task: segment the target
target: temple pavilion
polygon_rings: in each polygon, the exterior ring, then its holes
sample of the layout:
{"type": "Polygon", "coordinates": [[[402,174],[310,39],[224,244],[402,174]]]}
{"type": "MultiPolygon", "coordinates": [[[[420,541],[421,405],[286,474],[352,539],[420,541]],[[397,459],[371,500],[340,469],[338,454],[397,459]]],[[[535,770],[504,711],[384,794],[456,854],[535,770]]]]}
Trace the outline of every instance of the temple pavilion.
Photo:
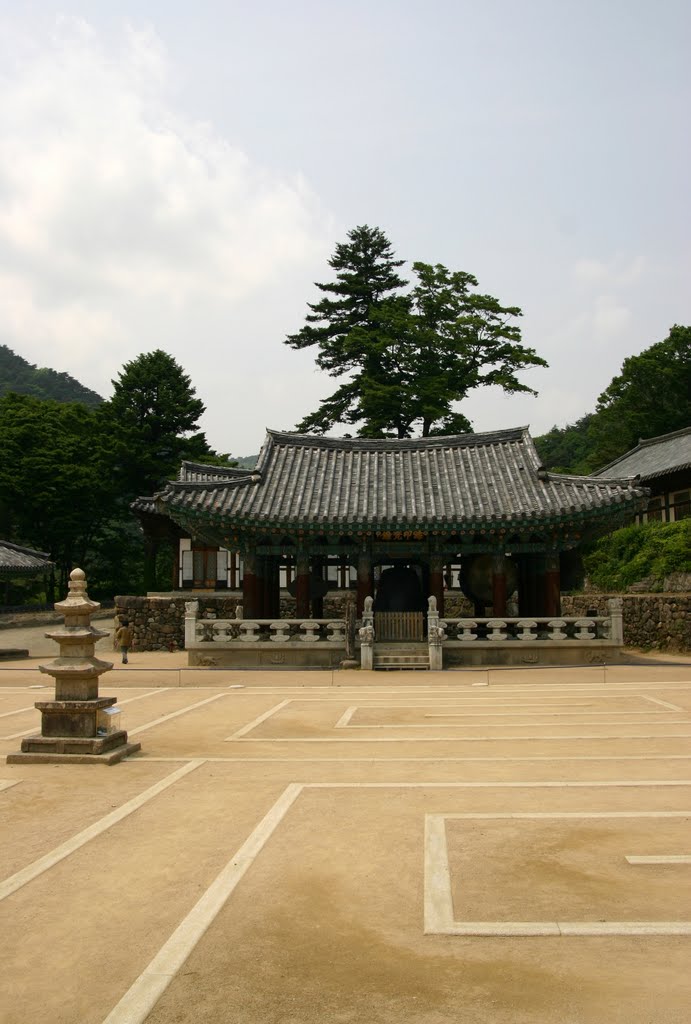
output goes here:
{"type": "Polygon", "coordinates": [[[201,585],[211,589],[240,588],[245,618],[279,618],[281,589],[293,594],[297,618],[322,617],[324,595],[328,589],[350,589],[356,593],[358,617],[370,595],[377,611],[419,611],[432,595],[442,616],[446,597],[459,589],[473,602],[476,614],[550,616],[560,613],[560,591],[581,543],[629,522],[646,505],[647,491],[634,480],[555,474],[544,471],[527,427],[492,432],[400,440],[350,439],[268,431],[254,470],[183,463],[178,478],[151,498],[140,498],[133,506],[143,523],[150,559],[162,541],[179,544],[174,589],[186,589],[207,552],[216,552],[213,567],[207,574],[200,570],[201,585]]]}

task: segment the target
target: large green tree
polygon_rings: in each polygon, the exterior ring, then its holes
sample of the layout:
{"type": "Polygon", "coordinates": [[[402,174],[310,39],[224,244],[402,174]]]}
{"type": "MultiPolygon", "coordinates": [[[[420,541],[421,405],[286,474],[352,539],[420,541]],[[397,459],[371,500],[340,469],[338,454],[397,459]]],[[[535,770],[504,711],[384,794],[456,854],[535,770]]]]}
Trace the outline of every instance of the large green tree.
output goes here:
{"type": "Polygon", "coordinates": [[[687,427],[691,424],[691,327],[674,325],[666,338],[638,354],[625,359],[621,371],[599,397],[590,429],[593,444],[592,461],[596,466],[602,466],[636,445],[641,438],[649,438],[687,427]]]}
{"type": "Polygon", "coordinates": [[[114,470],[128,499],[153,493],[165,480],[176,475],[181,460],[203,458],[211,453],[204,434],[198,430],[198,421],[205,409],[203,402],[197,397],[190,378],[172,356],[159,349],[142,355],[127,363],[113,383],[114,393],[106,408],[116,434],[117,463],[114,470]]]}
{"type": "Polygon", "coordinates": [[[336,281],[316,284],[328,296],[311,306],[305,327],[285,340],[293,348],[318,347],[317,364],[333,377],[346,377],[343,383],[298,425],[298,429],[324,432],[337,423],[357,425],[359,435],[406,437],[417,431],[423,436],[470,430],[470,422],[456,407],[474,387],[497,384],[508,392],[534,392],[517,378],[517,372],[525,367],[547,365],[533,350],[523,346],[517,320],[520,308],[503,306],[494,297],[476,292],[478,282],[472,275],[422,263],[412,265],[418,281],[409,289],[397,271],[403,262],[395,258],[390,242],[379,229],[361,225],[348,233],[349,242],[338,245],[329,265],[336,271],[336,281]]]}
{"type": "Polygon", "coordinates": [[[554,427],[546,434],[534,440],[546,468],[565,472],[588,473],[600,468],[622,455],[636,445],[641,438],[649,438],[687,427],[691,424],[691,327],[674,325],[667,338],[624,360],[621,370],[598,398],[596,411],[565,427],[554,427]]]}
{"type": "Polygon", "coordinates": [[[64,593],[69,571],[76,565],[85,564],[97,536],[112,515],[116,494],[111,472],[113,454],[111,433],[100,408],[93,410],[80,403],[67,403],[11,393],[0,398],[0,435],[3,439],[3,457],[0,461],[0,536],[11,541],[48,551],[56,564],[58,593],[64,593]]]}
{"type": "Polygon", "coordinates": [[[286,337],[286,344],[296,349],[318,346],[317,365],[333,377],[355,374],[353,378],[340,385],[334,393],[322,402],[319,409],[302,420],[297,429],[322,433],[338,422],[354,424],[362,418],[359,402],[359,387],[363,376],[377,381],[383,378],[382,351],[386,334],[377,318],[384,304],[407,283],[397,274],[404,261],[396,259],[390,242],[381,230],[364,225],[355,228],[348,233],[348,242],[338,244],[329,264],[336,273],[336,281],[315,284],[324,296],[318,303],[310,304],[305,326],[298,333],[286,337]]]}

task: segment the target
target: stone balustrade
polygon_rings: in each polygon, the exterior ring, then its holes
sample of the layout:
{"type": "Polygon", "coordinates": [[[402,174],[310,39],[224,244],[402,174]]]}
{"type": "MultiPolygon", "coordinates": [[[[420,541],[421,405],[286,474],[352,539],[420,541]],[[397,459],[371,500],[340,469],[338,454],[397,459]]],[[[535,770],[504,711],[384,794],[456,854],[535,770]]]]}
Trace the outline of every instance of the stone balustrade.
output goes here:
{"type": "Polygon", "coordinates": [[[610,616],[590,617],[566,617],[466,618],[445,618],[439,622],[446,635],[443,642],[456,641],[465,644],[480,641],[487,641],[492,643],[531,642],[556,642],[569,641],[582,642],[590,640],[610,640],[612,621],[610,616]]]}
{"type": "Polygon", "coordinates": [[[280,644],[292,643],[303,644],[329,643],[345,647],[345,619],[322,618],[318,619],[287,618],[283,619],[245,619],[242,615],[242,607],[238,605],[235,618],[198,617],[198,603],[194,601],[185,605],[185,648],[208,644],[219,645],[263,643],[280,644]]]}

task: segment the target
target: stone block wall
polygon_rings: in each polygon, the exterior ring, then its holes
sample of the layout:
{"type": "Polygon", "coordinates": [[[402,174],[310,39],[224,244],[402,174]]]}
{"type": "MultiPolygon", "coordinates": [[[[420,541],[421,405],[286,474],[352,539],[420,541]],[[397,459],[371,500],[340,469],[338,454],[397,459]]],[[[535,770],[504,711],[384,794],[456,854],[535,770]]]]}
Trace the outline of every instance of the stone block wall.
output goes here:
{"type": "MultiPolygon", "coordinates": [[[[242,592],[223,591],[215,593],[189,592],[147,597],[119,596],[115,598],[116,627],[125,617],[129,620],[133,633],[134,650],[176,651],[184,649],[184,628],[185,604],[190,601],[199,601],[199,617],[234,618],[237,606],[242,603],[242,592]]],[[[331,592],[324,600],[324,618],[344,618],[347,594],[343,592],[331,592]]],[[[295,599],[284,592],[281,598],[281,618],[295,618],[295,599]]],[[[350,598],[355,602],[355,594],[350,598]]]]}
{"type": "MultiPolygon", "coordinates": [[[[561,595],[562,614],[566,616],[583,615],[594,608],[598,615],[608,615],[607,600],[614,596],[622,597],[624,605],[624,641],[626,646],[684,652],[691,652],[691,593],[645,594],[602,594],[592,592],[581,595],[561,595]]],[[[242,593],[226,591],[221,593],[186,592],[169,596],[146,597],[118,596],[115,600],[115,614],[118,622],[127,617],[132,625],[135,650],[184,650],[184,625],[185,603],[191,600],[199,601],[201,616],[224,618],[234,617],[236,606],[242,602],[242,593]]],[[[328,594],[324,603],[324,618],[344,618],[346,599],[355,595],[335,591],[328,594]]],[[[455,600],[455,595],[446,595],[445,615],[453,617],[472,614],[472,609],[455,600]]],[[[295,618],[295,600],[285,593],[281,600],[281,617],[295,618]]]]}
{"type": "Polygon", "coordinates": [[[584,615],[590,610],[596,610],[598,615],[608,615],[607,600],[612,597],[621,597],[623,601],[624,643],[630,647],[668,651],[691,652],[691,593],[613,594],[603,594],[591,592],[580,595],[561,595],[561,611],[564,616],[584,615]]]}

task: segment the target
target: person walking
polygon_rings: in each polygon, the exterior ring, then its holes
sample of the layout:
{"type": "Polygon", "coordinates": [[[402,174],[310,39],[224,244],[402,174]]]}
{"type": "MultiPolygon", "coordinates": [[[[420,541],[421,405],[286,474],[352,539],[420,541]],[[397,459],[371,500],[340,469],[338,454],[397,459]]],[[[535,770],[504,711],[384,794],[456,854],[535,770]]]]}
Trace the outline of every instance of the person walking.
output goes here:
{"type": "Polygon", "coordinates": [[[115,638],[116,646],[120,649],[122,656],[122,664],[128,664],[128,651],[132,644],[132,632],[130,628],[128,619],[123,619],[115,634],[115,638]]]}

